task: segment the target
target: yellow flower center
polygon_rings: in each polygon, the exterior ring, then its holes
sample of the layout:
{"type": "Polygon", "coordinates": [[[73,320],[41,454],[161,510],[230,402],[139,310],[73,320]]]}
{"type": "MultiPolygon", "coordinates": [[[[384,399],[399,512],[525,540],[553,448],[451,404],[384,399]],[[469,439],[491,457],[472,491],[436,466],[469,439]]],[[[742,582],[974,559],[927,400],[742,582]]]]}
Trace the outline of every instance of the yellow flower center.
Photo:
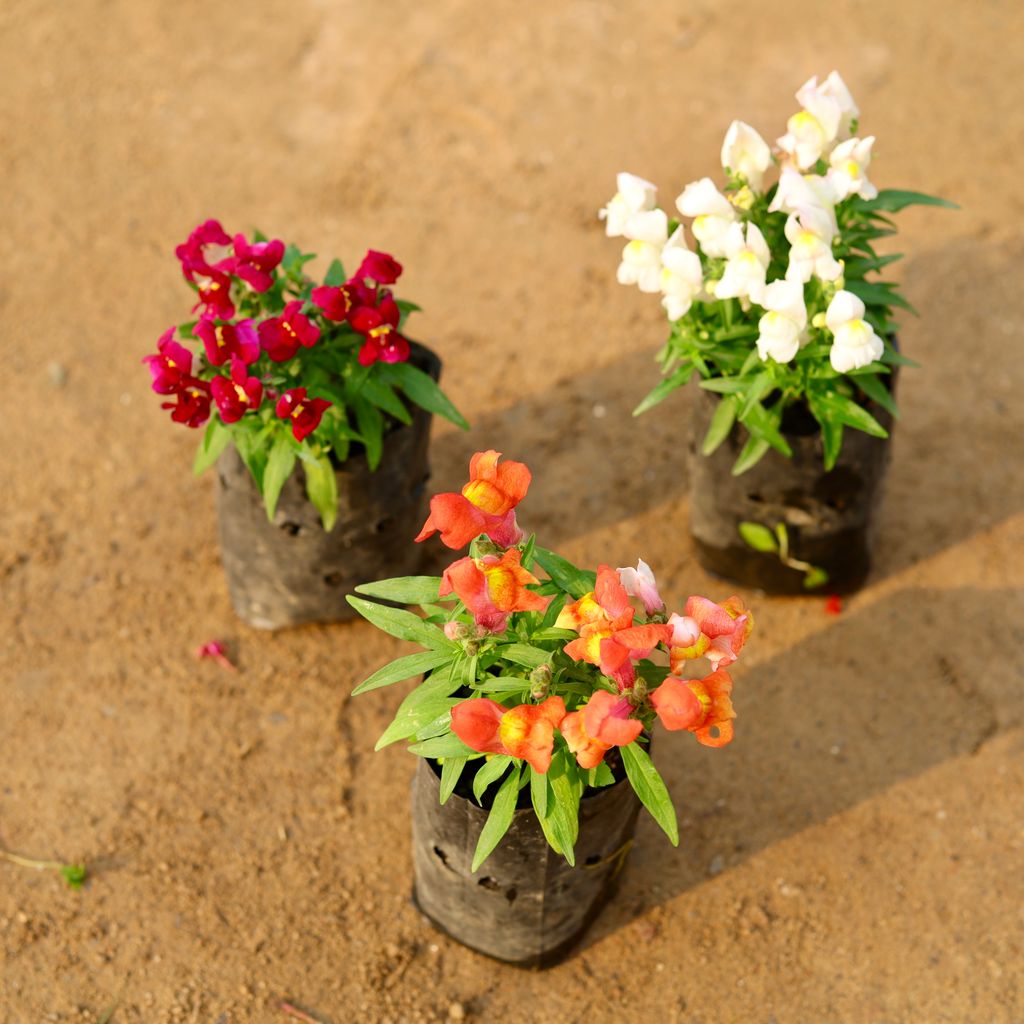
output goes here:
{"type": "Polygon", "coordinates": [[[472,480],[462,488],[462,495],[475,506],[487,513],[493,515],[500,515],[507,511],[507,498],[491,481],[481,480],[472,480]]]}

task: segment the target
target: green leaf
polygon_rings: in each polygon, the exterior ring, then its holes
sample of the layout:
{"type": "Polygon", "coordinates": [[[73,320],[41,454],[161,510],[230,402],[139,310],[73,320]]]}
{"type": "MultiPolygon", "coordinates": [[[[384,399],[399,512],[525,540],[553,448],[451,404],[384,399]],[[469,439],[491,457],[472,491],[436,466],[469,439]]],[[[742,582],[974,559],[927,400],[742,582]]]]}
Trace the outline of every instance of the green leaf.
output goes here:
{"type": "Polygon", "coordinates": [[[888,433],[869,412],[847,397],[836,392],[822,392],[818,398],[819,403],[832,414],[837,420],[846,425],[880,438],[889,437],[888,433]]]}
{"type": "Polygon", "coordinates": [[[611,770],[605,762],[601,762],[595,768],[588,770],[588,785],[593,788],[599,788],[608,786],[614,784],[615,778],[611,770]]]}
{"type": "Polygon", "coordinates": [[[701,381],[699,385],[701,389],[721,394],[734,394],[746,391],[752,384],[754,380],[754,375],[741,376],[715,377],[701,381]]]}
{"type": "Polygon", "coordinates": [[[281,433],[275,440],[269,454],[263,477],[263,498],[268,520],[273,520],[281,490],[293,470],[296,460],[296,452],[287,434],[281,433]]]}
{"type": "Polygon", "coordinates": [[[366,450],[367,460],[370,470],[375,470],[379,465],[383,450],[383,418],[379,409],[363,398],[356,398],[352,403],[355,413],[360,435],[366,450]]]}
{"type": "Polygon", "coordinates": [[[469,759],[469,756],[446,756],[442,764],[440,787],[440,804],[445,804],[455,789],[469,759]]]}
{"type": "Polygon", "coordinates": [[[770,449],[770,445],[764,440],[755,436],[751,435],[745,444],[731,470],[732,476],[738,476],[745,472],[759,462],[770,449]]]}
{"type": "Polygon", "coordinates": [[[87,867],[83,864],[65,864],[58,869],[61,876],[66,883],[71,889],[76,890],[81,889],[87,879],[87,867]]]}
{"type": "Polygon", "coordinates": [[[738,530],[744,542],[753,549],[760,552],[777,553],[778,545],[774,534],[770,529],[758,523],[746,521],[738,524],[738,530]]]}
{"type": "Polygon", "coordinates": [[[319,512],[324,529],[329,532],[335,524],[338,512],[338,501],[337,482],[333,465],[327,456],[319,456],[310,461],[303,459],[303,470],[305,475],[307,496],[319,512]]]}
{"type": "Polygon", "coordinates": [[[577,599],[595,588],[596,576],[594,572],[579,569],[562,557],[538,545],[534,552],[535,559],[547,575],[561,588],[577,599]]]}
{"type": "Polygon", "coordinates": [[[443,392],[431,376],[406,362],[386,365],[380,368],[380,377],[401,389],[409,399],[426,410],[442,416],[466,431],[470,425],[443,392]]]}
{"type": "Polygon", "coordinates": [[[653,765],[647,752],[635,742],[620,748],[627,775],[634,790],[639,798],[666,834],[674,846],[678,846],[679,840],[678,827],[675,810],[662,778],[653,765]]]}
{"type": "Polygon", "coordinates": [[[384,632],[399,639],[408,640],[437,651],[447,652],[449,656],[460,651],[459,646],[445,636],[442,630],[409,611],[390,607],[350,595],[346,599],[357,612],[384,632]]]}
{"type": "Polygon", "coordinates": [[[792,457],[792,449],[780,432],[781,412],[778,408],[771,410],[766,409],[760,402],[755,402],[747,406],[744,412],[739,413],[739,419],[751,433],[767,443],[787,457],[792,457]]]}
{"type": "Polygon", "coordinates": [[[404,424],[410,424],[412,420],[411,414],[390,386],[371,375],[364,382],[361,388],[361,395],[371,403],[404,424]]]}
{"type": "Polygon", "coordinates": [[[890,264],[903,258],[902,254],[896,253],[873,257],[854,257],[844,260],[843,276],[846,282],[863,278],[866,273],[879,270],[890,264]]]}
{"type": "Polygon", "coordinates": [[[324,284],[329,287],[338,287],[342,285],[346,282],[346,277],[343,265],[340,260],[334,259],[330,264],[324,279],[324,284]]]}
{"type": "Polygon", "coordinates": [[[847,290],[858,296],[868,307],[887,309],[892,306],[899,307],[917,315],[917,310],[895,290],[893,285],[883,282],[869,282],[862,280],[853,280],[846,283],[847,290]]]}
{"type": "Polygon", "coordinates": [[[844,427],[834,410],[822,403],[821,395],[817,393],[809,393],[808,398],[812,413],[821,425],[825,471],[831,471],[834,467],[841,450],[844,427]]]}
{"type": "Polygon", "coordinates": [[[899,412],[890,390],[876,374],[856,374],[856,384],[867,396],[887,410],[894,418],[899,419],[899,412]]]}
{"type": "Polygon", "coordinates": [[[823,569],[819,567],[811,567],[806,573],[802,584],[804,588],[809,590],[818,588],[828,582],[829,577],[827,572],[823,569]]]}
{"type": "Polygon", "coordinates": [[[773,390],[774,382],[770,373],[766,371],[754,375],[750,385],[744,394],[737,394],[736,400],[740,402],[740,406],[737,415],[742,422],[746,422],[751,413],[766,395],[773,390]]]}
{"type": "Polygon", "coordinates": [[[476,872],[508,831],[513,819],[518,795],[520,770],[517,766],[508,776],[497,792],[493,805],[480,835],[471,867],[471,872],[476,872]]]}
{"type": "Polygon", "coordinates": [[[477,753],[470,748],[456,735],[449,732],[438,736],[423,740],[409,746],[409,751],[417,756],[442,760],[446,763],[449,758],[467,758],[477,753]]]}
{"type": "Polygon", "coordinates": [[[528,679],[514,676],[494,676],[487,674],[473,684],[474,688],[486,693],[501,694],[524,692],[530,689],[531,684],[528,679]]]}
{"type": "Polygon", "coordinates": [[[913,205],[934,206],[955,209],[960,208],[956,203],[926,194],[913,191],[890,189],[885,189],[880,191],[874,199],[866,200],[858,197],[851,204],[851,208],[860,212],[868,212],[877,210],[891,212],[896,212],[913,205]]]}
{"type": "Polygon", "coordinates": [[[478,803],[482,805],[483,795],[488,786],[502,777],[514,760],[510,755],[495,755],[482,765],[478,770],[473,782],[473,794],[478,803]]]}
{"type": "Polygon", "coordinates": [[[551,846],[565,857],[570,866],[575,866],[574,848],[578,837],[578,812],[582,788],[577,779],[577,767],[574,759],[569,763],[563,750],[557,750],[553,756],[551,767],[547,774],[551,791],[548,797],[545,817],[541,821],[542,828],[551,846]]]}
{"type": "Polygon", "coordinates": [[[213,416],[210,420],[196,454],[193,466],[194,475],[199,475],[215,463],[232,439],[230,431],[217,416],[213,416]]]}
{"type": "Polygon", "coordinates": [[[375,750],[379,750],[388,745],[399,740],[407,739],[426,727],[434,725],[439,719],[443,721],[447,715],[449,727],[451,708],[462,701],[447,695],[458,685],[458,680],[453,684],[448,677],[433,677],[410,692],[401,704],[394,718],[375,745],[375,750]]]}
{"type": "Polygon", "coordinates": [[[514,643],[507,646],[497,648],[495,653],[504,660],[531,668],[550,662],[553,653],[527,644],[514,643]]]}
{"type": "Polygon", "coordinates": [[[356,585],[354,589],[359,594],[378,599],[402,604],[417,605],[433,603],[439,600],[439,587],[442,579],[432,576],[406,576],[356,585]]]}
{"type": "Polygon", "coordinates": [[[454,656],[453,652],[434,650],[429,650],[404,656],[383,666],[352,690],[353,696],[399,682],[430,671],[451,660],[454,656]]]}
{"type": "Polygon", "coordinates": [[[731,396],[725,396],[720,399],[713,415],[708,429],[703,441],[701,451],[704,456],[709,456],[726,440],[736,419],[736,399],[731,396]]]}
{"type": "Polygon", "coordinates": [[[632,416],[639,416],[660,403],[674,391],[684,386],[690,379],[694,371],[692,364],[687,360],[668,377],[661,381],[637,406],[633,411],[632,416]]]}

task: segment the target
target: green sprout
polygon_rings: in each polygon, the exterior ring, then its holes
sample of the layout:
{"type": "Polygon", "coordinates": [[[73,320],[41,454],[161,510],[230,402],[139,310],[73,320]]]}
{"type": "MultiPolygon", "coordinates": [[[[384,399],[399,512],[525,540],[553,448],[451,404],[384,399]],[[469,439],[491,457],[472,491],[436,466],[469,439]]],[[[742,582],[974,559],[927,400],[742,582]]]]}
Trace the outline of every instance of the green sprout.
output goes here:
{"type": "Polygon", "coordinates": [[[21,856],[0,848],[0,857],[16,865],[37,870],[50,870],[58,872],[70,888],[76,890],[82,887],[88,876],[86,865],[75,863],[64,863],[59,861],[45,860],[38,860],[21,856]]]}
{"type": "Polygon", "coordinates": [[[776,554],[781,562],[791,568],[804,573],[803,587],[808,590],[819,588],[829,581],[828,573],[822,568],[791,556],[787,529],[784,523],[777,523],[773,531],[762,524],[746,521],[739,524],[738,530],[743,541],[754,550],[765,553],[776,554]]]}

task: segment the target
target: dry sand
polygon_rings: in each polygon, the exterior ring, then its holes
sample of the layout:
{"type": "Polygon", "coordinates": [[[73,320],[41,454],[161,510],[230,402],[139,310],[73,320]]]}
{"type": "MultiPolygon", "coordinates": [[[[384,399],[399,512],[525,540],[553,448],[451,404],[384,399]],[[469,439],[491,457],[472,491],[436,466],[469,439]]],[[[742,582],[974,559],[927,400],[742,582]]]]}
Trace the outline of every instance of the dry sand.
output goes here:
{"type": "Polygon", "coordinates": [[[279,1022],[285,996],[326,1024],[455,1020],[557,1022],[1022,1022],[1022,849],[1024,477],[1018,462],[1024,379],[1020,159],[1024,9],[1019,3],[619,4],[590,2],[329,4],[7,0],[0,9],[0,162],[3,168],[3,496],[0,502],[0,843],[26,854],[86,859],[93,879],[77,893],[54,877],[0,863],[0,1022],[279,1022]],[[402,292],[427,308],[413,323],[446,360],[446,387],[476,426],[472,436],[438,428],[433,456],[438,490],[460,483],[469,452],[490,445],[531,464],[538,480],[520,518],[578,561],[625,564],[642,553],[675,596],[728,593],[696,567],[686,535],[685,397],[636,422],[627,413],[656,378],[650,356],[666,332],[656,301],[613,283],[617,251],[594,217],[622,167],[654,179],[670,199],[685,182],[714,171],[722,132],[735,115],[772,135],[780,131],[801,80],[837,66],[851,85],[878,142],[875,181],[954,197],[964,210],[904,213],[899,276],[922,318],[905,317],[900,340],[924,368],[907,374],[873,582],[834,619],[817,599],[758,599],[759,632],[737,674],[738,738],[725,752],[701,750],[689,736],[665,736],[657,752],[684,824],[678,851],[645,819],[619,895],[573,958],[545,974],[503,968],[440,937],[410,907],[407,790],[414,762],[403,750],[371,751],[401,692],[349,699],[351,686],[401,647],[360,624],[258,634],[233,618],[218,560],[210,480],[189,475],[195,435],[166,421],[139,362],[188,301],[171,250],[199,218],[216,214],[234,231],[259,227],[352,263],[368,244],[395,252],[408,268],[402,292]],[[214,636],[228,640],[241,672],[193,661],[192,648],[214,636]]]}

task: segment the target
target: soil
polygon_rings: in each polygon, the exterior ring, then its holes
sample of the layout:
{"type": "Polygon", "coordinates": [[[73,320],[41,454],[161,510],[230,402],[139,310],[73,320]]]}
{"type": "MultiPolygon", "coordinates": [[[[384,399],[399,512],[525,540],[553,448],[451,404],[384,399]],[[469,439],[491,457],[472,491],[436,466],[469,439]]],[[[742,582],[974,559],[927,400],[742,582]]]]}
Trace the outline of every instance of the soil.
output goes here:
{"type": "Polygon", "coordinates": [[[3,168],[3,496],[0,520],[0,844],[23,855],[87,862],[91,880],[73,892],[56,876],[0,862],[0,1022],[281,1024],[285,999],[321,1022],[848,1022],[1022,1022],[1024,663],[1024,475],[1021,471],[1024,201],[1011,160],[1024,129],[1024,7],[1018,4],[860,3],[758,5],[554,3],[247,4],[10,0],[0,8],[0,162],[3,168]],[[437,490],[461,484],[471,451],[492,446],[532,465],[536,478],[519,520],[578,563],[627,565],[643,555],[677,603],[693,592],[728,596],[696,566],[686,527],[687,398],[674,398],[638,421],[628,413],[657,380],[652,358],[666,331],[657,300],[614,284],[618,250],[594,217],[624,167],[658,182],[668,203],[687,181],[715,172],[723,130],[738,115],[770,137],[781,132],[800,82],[838,67],[879,140],[873,179],[955,198],[962,210],[901,213],[897,278],[922,317],[901,317],[900,344],[923,367],[901,375],[901,410],[871,581],[833,617],[822,598],[744,598],[756,607],[757,631],[736,671],[737,740],[725,750],[701,749],[689,735],[658,734],[656,755],[682,819],[678,850],[644,817],[617,896],[564,965],[528,974],[472,954],[432,930],[411,907],[408,790],[415,763],[402,749],[372,750],[406,686],[350,700],[352,685],[405,649],[362,623],[258,633],[233,617],[217,550],[212,477],[190,476],[196,435],[168,421],[139,362],[190,302],[171,251],[198,220],[215,214],[232,230],[262,229],[352,264],[368,246],[394,252],[407,268],[400,293],[423,304],[410,329],[444,359],[446,389],[475,426],[468,436],[437,422],[432,459],[437,490]],[[192,657],[212,637],[224,640],[239,672],[192,657]]]}

